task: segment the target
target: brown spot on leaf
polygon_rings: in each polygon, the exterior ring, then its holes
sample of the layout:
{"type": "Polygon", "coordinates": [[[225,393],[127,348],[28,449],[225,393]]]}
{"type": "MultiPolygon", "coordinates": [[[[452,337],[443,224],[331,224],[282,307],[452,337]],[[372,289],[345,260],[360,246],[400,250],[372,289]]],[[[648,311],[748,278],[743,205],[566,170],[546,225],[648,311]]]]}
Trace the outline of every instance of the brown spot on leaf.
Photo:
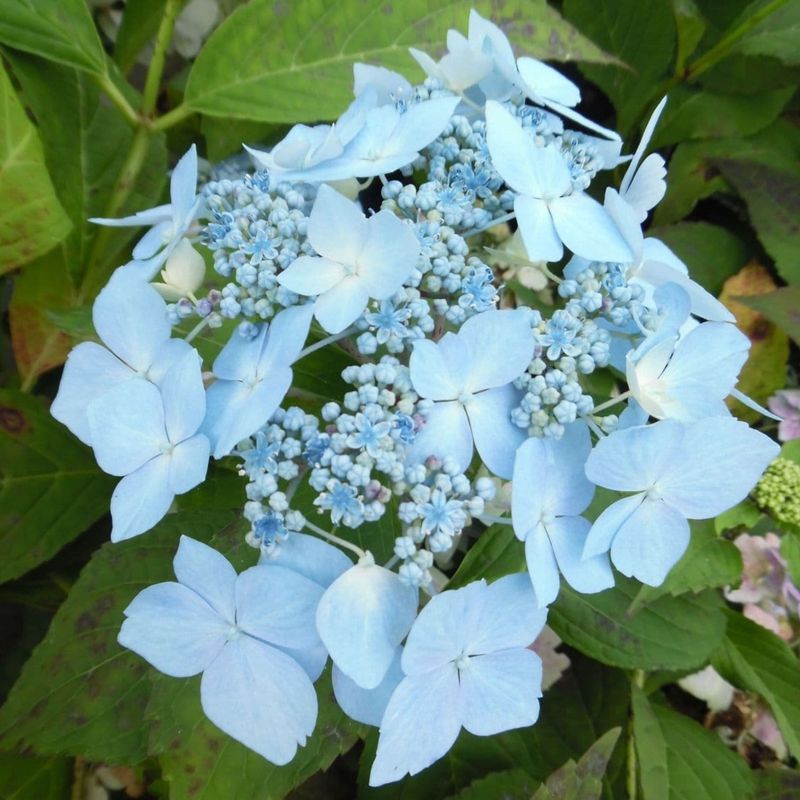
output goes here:
{"type": "Polygon", "coordinates": [[[15,408],[3,407],[0,410],[0,427],[8,433],[12,435],[18,435],[26,430],[28,426],[27,421],[22,412],[15,408]]]}

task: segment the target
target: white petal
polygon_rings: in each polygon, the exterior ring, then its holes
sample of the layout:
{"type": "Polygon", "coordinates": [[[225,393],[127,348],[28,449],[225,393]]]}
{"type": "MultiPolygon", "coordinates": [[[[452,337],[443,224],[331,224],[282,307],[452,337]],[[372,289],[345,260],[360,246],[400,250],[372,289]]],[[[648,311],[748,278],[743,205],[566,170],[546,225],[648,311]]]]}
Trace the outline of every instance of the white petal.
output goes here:
{"type": "Polygon", "coordinates": [[[514,206],[517,222],[525,247],[531,260],[551,262],[560,260],[563,255],[563,246],[555,227],[546,201],[527,195],[520,194],[515,197],[514,206]]]}
{"type": "Polygon", "coordinates": [[[666,194],[666,171],[664,159],[659,155],[654,153],[645,158],[624,194],[624,199],[635,211],[639,222],[644,222],[647,216],[648,211],[656,206],[666,194]]]}
{"type": "Polygon", "coordinates": [[[234,588],[237,574],[230,562],[218,550],[182,534],[173,562],[173,567],[176,577],[180,583],[199,595],[229,625],[235,624],[235,599],[234,588]]]}
{"type": "Polygon", "coordinates": [[[308,304],[291,306],[278,313],[273,319],[269,327],[266,343],[258,362],[257,373],[259,377],[266,375],[271,372],[274,366],[290,366],[296,361],[307,339],[314,311],[314,304],[308,304]]]}
{"type": "Polygon", "coordinates": [[[91,445],[91,434],[87,412],[88,405],[118,383],[133,379],[136,373],[105,348],[93,342],[83,342],[75,347],[70,353],[66,362],[57,394],[50,408],[51,415],[63,424],[85,444],[91,445]]]}
{"type": "Polygon", "coordinates": [[[169,441],[173,443],[178,443],[195,434],[203,421],[206,410],[206,396],[201,373],[202,360],[197,352],[192,349],[183,356],[166,372],[159,385],[161,391],[166,429],[169,441]]]}
{"type": "Polygon", "coordinates": [[[417,590],[403,583],[399,576],[380,566],[364,562],[356,565],[335,580],[320,599],[316,617],[317,629],[335,664],[349,677],[364,689],[373,689],[381,683],[394,657],[396,648],[408,632],[416,615],[418,596],[417,590]]]}
{"type": "Polygon", "coordinates": [[[167,443],[163,405],[160,393],[153,384],[142,380],[133,380],[118,384],[90,404],[87,411],[94,452],[99,466],[107,473],[121,476],[129,474],[160,453],[162,445],[167,443]]]}
{"type": "Polygon", "coordinates": [[[534,591],[538,607],[543,609],[556,599],[560,588],[559,573],[551,543],[542,525],[538,525],[527,534],[525,541],[525,552],[530,581],[534,591]]]}
{"type": "Polygon", "coordinates": [[[150,586],[141,591],[125,610],[126,617],[118,636],[119,643],[143,657],[158,670],[173,677],[188,677],[200,673],[215,659],[224,645],[227,625],[206,602],[202,597],[183,585],[171,581],[150,586]]]}
{"type": "Polygon", "coordinates": [[[508,479],[512,478],[514,461],[517,448],[527,439],[527,432],[513,423],[510,415],[513,408],[519,404],[523,393],[508,384],[497,388],[486,390],[475,395],[465,407],[469,420],[476,449],[487,468],[501,478],[508,479]]]}
{"type": "Polygon", "coordinates": [[[247,633],[268,643],[294,649],[314,647],[320,643],[315,626],[315,613],[323,591],[320,585],[285,567],[259,565],[248,569],[238,576],[235,584],[237,625],[247,633]]]}
{"type": "Polygon", "coordinates": [[[171,176],[170,187],[171,203],[173,211],[173,217],[177,220],[183,221],[190,213],[195,201],[196,193],[198,168],[196,147],[193,143],[188,151],[183,155],[174,168],[171,176]]]}
{"type": "Polygon", "coordinates": [[[484,592],[484,601],[478,619],[473,621],[467,634],[467,642],[466,651],[468,655],[478,655],[516,647],[526,647],[534,641],[544,626],[548,611],[537,606],[536,600],[529,577],[525,572],[505,576],[488,585],[484,592]]]}
{"type": "Polygon", "coordinates": [[[93,324],[99,336],[112,352],[136,371],[147,372],[163,343],[171,337],[171,326],[167,318],[165,302],[151,286],[122,268],[116,271],[105,288],[100,292],[93,306],[93,324]]]}
{"type": "Polygon", "coordinates": [[[530,314],[527,309],[510,310],[489,310],[472,316],[461,327],[457,335],[470,349],[470,363],[458,365],[466,376],[464,391],[474,392],[506,385],[518,378],[527,368],[532,358],[535,344],[532,332],[530,314]]]}
{"type": "Polygon", "coordinates": [[[293,531],[280,545],[275,556],[271,558],[262,557],[260,564],[264,566],[279,566],[292,570],[326,588],[337,578],[353,565],[352,561],[339,549],[314,536],[293,531]]]}
{"type": "Polygon", "coordinates": [[[528,57],[522,57],[517,60],[517,65],[520,75],[527,86],[532,92],[531,98],[535,101],[539,98],[557,102],[569,107],[577,105],[580,101],[580,92],[577,86],[560,72],[541,61],[528,57]]]}
{"type": "Polygon", "coordinates": [[[233,331],[229,339],[213,363],[213,371],[215,376],[226,381],[238,381],[255,380],[258,364],[264,350],[269,330],[269,326],[262,324],[254,337],[248,337],[241,335],[238,328],[233,331]]]}
{"type": "Polygon", "coordinates": [[[398,780],[407,774],[414,775],[426,768],[447,753],[455,742],[461,727],[458,678],[456,668],[452,664],[428,674],[405,678],[392,695],[382,720],[376,756],[370,773],[369,786],[378,786],[398,780]]]}
{"type": "Polygon", "coordinates": [[[276,646],[278,650],[284,652],[297,662],[306,673],[311,681],[315,683],[323,673],[328,659],[328,651],[320,641],[315,647],[296,649],[276,646]]]}
{"type": "Polygon", "coordinates": [[[182,339],[167,339],[161,346],[158,353],[157,353],[147,374],[147,378],[158,386],[168,370],[189,352],[194,350],[191,345],[182,339]]]}
{"type": "Polygon", "coordinates": [[[210,452],[210,442],[204,434],[197,434],[179,443],[166,457],[169,461],[169,485],[172,492],[177,495],[186,493],[204,481],[206,476],[210,452]]]}
{"type": "Polygon", "coordinates": [[[660,586],[669,571],[684,553],[689,543],[690,531],[686,518],[678,511],[663,501],[645,499],[636,510],[621,526],[613,541],[610,552],[612,563],[624,575],[635,578],[650,586],[660,586]]]}
{"type": "Polygon", "coordinates": [[[466,470],[471,462],[473,453],[473,440],[469,420],[463,406],[457,401],[435,403],[428,416],[424,426],[417,434],[407,456],[407,463],[411,465],[424,462],[429,456],[434,455],[440,458],[447,456],[454,458],[461,471],[466,470]]]}
{"type": "Polygon", "coordinates": [[[463,369],[469,364],[470,352],[465,340],[455,334],[447,332],[438,342],[425,339],[415,341],[409,364],[410,376],[414,389],[421,397],[433,400],[453,400],[458,397],[462,390],[464,382],[463,369]]]}
{"type": "Polygon", "coordinates": [[[379,105],[397,101],[399,99],[409,99],[412,93],[412,86],[404,76],[387,68],[363,63],[356,63],[353,65],[354,85],[353,94],[357,97],[368,88],[377,92],[379,105]]]}
{"type": "Polygon", "coordinates": [[[583,553],[586,541],[591,525],[587,520],[579,516],[559,517],[547,523],[546,529],[560,570],[569,585],[577,591],[585,594],[599,592],[614,586],[614,579],[607,555],[605,553],[583,560],[583,553]]]}
{"type": "Polygon", "coordinates": [[[171,204],[162,204],[162,205],[141,211],[123,218],[89,218],[88,222],[113,227],[120,227],[154,225],[171,219],[171,204]]]}
{"type": "Polygon", "coordinates": [[[509,650],[473,657],[459,675],[463,726],[474,735],[487,736],[518,728],[533,725],[539,717],[539,699],[541,695],[542,665],[540,657],[532,651],[524,648],[516,648],[509,650]]]}
{"type": "Polygon", "coordinates": [[[367,221],[359,205],[343,196],[324,183],[319,189],[308,223],[308,235],[310,243],[320,255],[337,262],[351,265],[355,264],[367,235],[367,221]]]}
{"type": "Polygon", "coordinates": [[[609,216],[628,246],[631,252],[631,259],[634,264],[638,264],[643,260],[644,236],[641,225],[635,211],[614,189],[610,187],[606,189],[604,200],[604,207],[609,216]]]}
{"type": "Polygon", "coordinates": [[[366,241],[358,259],[358,274],[370,297],[381,300],[390,297],[398,290],[416,267],[421,245],[411,226],[403,222],[393,213],[387,210],[382,210],[368,220],[366,241]]]}
{"type": "Polygon", "coordinates": [[[609,551],[620,528],[637,510],[646,496],[643,492],[629,497],[626,497],[611,504],[599,515],[593,524],[587,536],[583,551],[583,558],[588,559],[600,555],[609,551]]]}
{"type": "Polygon", "coordinates": [[[636,173],[641,159],[649,144],[656,126],[668,99],[665,95],[656,107],[650,117],[643,133],[639,144],[620,185],[620,191],[623,195],[628,191],[636,173]]]}
{"type": "Polygon", "coordinates": [[[595,260],[625,263],[630,263],[633,259],[633,253],[616,226],[602,206],[583,192],[574,192],[570,195],[556,198],[549,203],[554,225],[563,244],[578,255],[595,260]]]}
{"type": "Polygon", "coordinates": [[[118,483],[112,495],[110,506],[112,521],[111,541],[115,542],[124,540],[148,531],[165,516],[175,496],[169,485],[169,459],[159,456],[125,477],[118,483]]]}
{"type": "Polygon", "coordinates": [[[277,279],[280,285],[291,291],[304,296],[312,296],[320,294],[331,289],[336,285],[347,275],[343,264],[325,257],[301,255],[292,262],[289,267],[278,274],[277,279]]]}
{"type": "Polygon", "coordinates": [[[334,334],[339,333],[356,321],[366,308],[370,296],[363,282],[357,276],[353,275],[345,278],[334,287],[320,295],[315,302],[314,309],[314,315],[324,329],[329,333],[334,334]]]}
{"type": "Polygon", "coordinates": [[[272,763],[281,766],[292,760],[299,745],[304,745],[314,728],[318,710],[316,694],[307,674],[292,658],[279,650],[244,635],[227,644],[203,675],[201,683],[201,703],[206,716],[223,731],[272,763]]]}
{"type": "Polygon", "coordinates": [[[714,517],[742,500],[753,487],[763,471],[779,453],[779,447],[773,440],[742,422],[729,417],[702,420],[685,428],[681,444],[670,467],[659,482],[659,489],[664,499],[692,520],[714,517]]]}
{"type": "MultiPolygon", "coordinates": [[[[401,157],[406,158],[408,154],[414,154],[426,147],[439,135],[447,124],[459,102],[459,97],[440,97],[421,102],[413,103],[399,116],[399,120],[384,147],[383,153],[386,163],[395,163],[394,169],[400,168],[404,163],[398,163],[401,157]],[[388,157],[392,154],[398,154],[398,158],[391,161],[388,157]]],[[[368,177],[367,173],[358,173],[360,177],[368,177]]],[[[383,168],[382,172],[392,171],[383,168]]]]}
{"type": "Polygon", "coordinates": [[[149,281],[157,270],[156,264],[151,263],[155,257],[158,268],[166,259],[168,254],[162,250],[169,241],[174,231],[173,221],[164,221],[157,224],[150,229],[138,241],[132,250],[133,258],[144,274],[137,275],[149,281]]]}
{"type": "Polygon", "coordinates": [[[346,675],[334,664],[332,672],[332,679],[334,694],[339,705],[349,717],[358,722],[377,727],[379,726],[390,698],[404,676],[400,664],[402,648],[398,647],[394,658],[382,682],[373,689],[364,689],[360,687],[346,675]]]}

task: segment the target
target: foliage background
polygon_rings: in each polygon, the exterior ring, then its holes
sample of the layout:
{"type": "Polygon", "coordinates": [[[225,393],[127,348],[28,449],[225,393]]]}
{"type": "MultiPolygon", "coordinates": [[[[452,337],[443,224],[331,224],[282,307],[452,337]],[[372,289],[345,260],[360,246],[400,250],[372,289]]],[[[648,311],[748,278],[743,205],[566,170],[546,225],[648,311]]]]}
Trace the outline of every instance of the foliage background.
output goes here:
{"type": "MultiPolygon", "coordinates": [[[[117,766],[118,793],[178,800],[232,798],[443,798],[622,798],[716,800],[799,796],[800,773],[790,768],[756,770],[700,724],[704,715],[675,694],[675,679],[710,663],[738,686],[762,696],[773,711],[789,749],[789,768],[800,754],[800,672],[795,649],[725,605],[719,587],[737,583],[743,565],[730,539],[737,529],[774,530],[777,524],[749,501],[720,521],[696,526],[690,551],[659,590],[624,581],[603,595],[581,596],[564,587],[549,622],[566,643],[573,666],[546,696],[537,726],[485,740],[463,734],[453,752],[426,773],[382,790],[368,790],[364,767],[376,738],[346,720],[323,685],[318,731],[289,767],[275,768],[222,734],[201,716],[197,680],[165,679],[115,643],[122,610],[144,585],[171,578],[171,559],[180,531],[212,543],[241,567],[253,562],[238,519],[243,490],[234,472],[223,463],[153,533],[115,546],[108,545],[110,479],[98,471],[91,453],[46,413],[66,354],[76,341],[92,335],[89,308],[98,290],[128,254],[135,231],[95,228],[87,217],[123,215],[160,202],[168,168],[193,140],[212,163],[239,152],[241,142],[270,144],[292,123],[337,117],[350,99],[352,62],[372,61],[421,77],[406,48],[441,51],[447,27],[464,29],[471,6],[506,29],[518,52],[556,61],[585,87],[582,111],[635,142],[651,109],[665,92],[671,97],[653,144],[669,158],[669,190],[650,227],[688,263],[698,280],[728,301],[754,344],[740,387],[762,402],[780,386],[795,384],[800,325],[800,182],[797,84],[800,73],[800,3],[796,0],[563,0],[403,0],[219,0],[219,23],[198,54],[168,47],[182,0],[129,0],[109,6],[77,0],[3,0],[0,7],[0,264],[4,316],[0,402],[0,696],[0,799],[55,800],[79,796],[100,765],[117,766]],[[547,777],[617,727],[579,763],[547,777]]],[[[525,568],[516,542],[504,528],[482,536],[458,569],[453,585],[525,568]]],[[[800,537],[791,528],[782,532],[795,581],[800,581],[800,537]]],[[[336,391],[335,368],[304,377],[321,396],[336,391]]],[[[392,525],[360,531],[376,550],[392,544],[392,525]]],[[[800,448],[786,447],[786,456],[800,461],[800,448]]]]}

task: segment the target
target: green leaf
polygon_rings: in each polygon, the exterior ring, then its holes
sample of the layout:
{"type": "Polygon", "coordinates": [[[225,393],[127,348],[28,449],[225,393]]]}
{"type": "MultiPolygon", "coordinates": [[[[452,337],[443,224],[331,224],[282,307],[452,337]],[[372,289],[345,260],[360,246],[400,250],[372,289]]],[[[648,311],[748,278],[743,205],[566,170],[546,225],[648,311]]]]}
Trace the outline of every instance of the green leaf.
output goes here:
{"type": "Polygon", "coordinates": [[[714,162],[729,183],[733,185],[746,201],[751,220],[761,242],[775,262],[779,273],[789,283],[800,283],[800,177],[751,162],[721,159],[714,162]]]}
{"type": "Polygon", "coordinates": [[[45,165],[41,144],[36,130],[18,99],[4,68],[0,62],[0,179],[0,274],[16,268],[40,256],[50,250],[67,235],[72,225],[56,195],[45,165]]]}
{"type": "Polygon", "coordinates": [[[85,0],[4,0],[3,12],[0,16],[0,42],[10,47],[96,74],[103,74],[106,70],[106,56],[85,0]]]}
{"type": "Polygon", "coordinates": [[[694,0],[671,0],[672,9],[675,19],[677,37],[676,74],[681,72],[688,58],[696,49],[706,29],[706,23],[694,0]]]}
{"type": "Polygon", "coordinates": [[[742,303],[753,309],[758,311],[784,331],[793,339],[796,344],[800,345],[800,286],[793,286],[781,288],[767,294],[739,298],[742,303]]]}
{"type": "Polygon", "coordinates": [[[78,442],[67,429],[51,417],[40,399],[21,393],[0,389],[0,536],[3,558],[0,562],[0,582],[18,577],[49,558],[108,511],[108,505],[114,480],[100,471],[90,450],[78,442]]]}
{"type": "Polygon", "coordinates": [[[745,761],[726,747],[718,735],[707,730],[689,718],[661,705],[651,704],[641,690],[633,687],[634,736],[644,800],[745,800],[752,792],[752,777],[745,761]]]}
{"type": "Polygon", "coordinates": [[[603,789],[602,781],[607,766],[620,734],[622,728],[613,728],[590,747],[576,764],[572,759],[551,775],[533,796],[532,800],[599,800],[603,789]]]}
{"type": "Polygon", "coordinates": [[[714,520],[714,527],[717,534],[740,527],[751,528],[755,526],[762,517],[762,513],[754,503],[748,499],[746,499],[730,509],[717,516],[714,520]]]}
{"type": "MultiPolygon", "coordinates": [[[[800,64],[800,50],[797,45],[800,34],[800,5],[796,2],[787,2],[760,22],[743,36],[733,48],[737,51],[748,54],[759,54],[775,56],[787,64],[800,64]]],[[[751,9],[755,10],[765,4],[761,0],[748,7],[744,14],[745,18],[751,9]]]]}
{"type": "Polygon", "coordinates": [[[180,534],[186,533],[200,540],[212,541],[240,566],[252,561],[254,551],[243,543],[241,521],[230,513],[206,510],[169,516],[152,531],[127,541],[100,547],[81,574],[55,616],[44,640],[36,647],[0,711],[0,748],[27,748],[40,755],[70,754],[108,763],[137,763],[148,755],[148,730],[141,716],[150,696],[150,669],[140,657],[118,645],[115,639],[123,618],[123,610],[140,590],[156,582],[173,579],[171,564],[180,534]]]}
{"type": "Polygon", "coordinates": [[[765,128],[777,118],[793,94],[794,87],[762,92],[755,95],[733,95],[719,94],[679,85],[670,91],[667,105],[653,138],[652,147],[658,148],[692,139],[722,139],[751,136],[765,128]]]}
{"type": "Polygon", "coordinates": [[[510,525],[495,524],[480,533],[477,541],[473,543],[453,577],[448,584],[448,588],[458,588],[472,581],[484,578],[491,581],[508,574],[527,571],[523,544],[516,538],[510,525]]]}
{"type": "Polygon", "coordinates": [[[791,800],[796,797],[800,796],[800,772],[784,768],[770,768],[768,769],[760,769],[753,772],[753,778],[755,791],[753,800],[791,800]]]}
{"type": "Polygon", "coordinates": [[[607,61],[611,58],[582,36],[542,0],[411,0],[394,4],[381,0],[363,0],[357,4],[346,0],[296,0],[292,4],[273,0],[255,0],[236,10],[214,33],[198,55],[186,86],[185,101],[190,109],[214,116],[272,122],[294,123],[337,118],[352,99],[352,65],[361,60],[421,76],[408,52],[409,47],[441,53],[448,27],[465,31],[471,7],[500,25],[527,54],[543,58],[607,61]]]}
{"type": "Polygon", "coordinates": [[[705,589],[720,587],[738,583],[742,573],[742,561],[740,553],[733,543],[719,537],[711,520],[691,523],[692,533],[689,546],[677,564],[672,568],[663,584],[658,587],[642,586],[630,611],[666,595],[678,596],[687,592],[697,593],[705,589]]]}
{"type": "Polygon", "coordinates": [[[660,239],[672,249],[688,266],[691,277],[702,285],[715,296],[719,294],[726,278],[736,273],[747,262],[747,250],[741,239],[725,228],[705,222],[681,222],[670,226],[651,228],[647,234],[660,239]]]}
{"type": "Polygon", "coordinates": [[[787,563],[787,568],[792,581],[796,586],[800,586],[800,534],[792,532],[782,534],[780,548],[781,554],[787,563]]]}
{"type": "Polygon", "coordinates": [[[629,131],[660,98],[655,97],[658,82],[668,74],[672,62],[676,39],[676,26],[669,0],[651,0],[647,5],[647,13],[642,13],[641,3],[636,0],[564,0],[564,15],[600,47],[618,57],[626,66],[582,65],[580,70],[604,91],[612,102],[617,112],[617,126],[623,131],[629,131]]]}
{"type": "Polygon", "coordinates": [[[260,756],[224,734],[205,718],[200,703],[200,678],[177,680],[161,675],[155,677],[153,691],[144,716],[151,722],[150,750],[158,754],[163,776],[170,784],[170,800],[217,800],[221,798],[256,797],[260,800],[279,800],[320,769],[327,769],[336,757],[350,749],[365,730],[349,720],[334,700],[329,673],[317,685],[320,700],[319,713],[314,733],[289,764],[281,767],[273,765],[260,756]]]}
{"type": "Polygon", "coordinates": [[[146,44],[155,37],[167,0],[127,0],[117,34],[113,52],[113,59],[123,74],[127,74],[133,66],[137,58],[146,44]]]}
{"type": "Polygon", "coordinates": [[[0,800],[63,800],[70,797],[73,780],[73,759],[63,757],[45,758],[37,758],[6,753],[0,753],[0,800]]]}
{"type": "Polygon", "coordinates": [[[720,646],[712,656],[712,662],[717,671],[737,687],[756,692],[762,696],[770,706],[789,750],[796,758],[800,753],[800,698],[797,693],[800,682],[800,664],[789,646],[775,634],[734,611],[726,611],[727,627],[725,637],[720,646]]]}
{"type": "Polygon", "coordinates": [[[203,116],[201,123],[201,130],[206,142],[206,154],[208,159],[213,162],[217,162],[236,154],[242,153],[242,144],[268,149],[281,138],[286,129],[284,126],[261,122],[255,122],[248,120],[235,120],[210,116],[203,116]]]}
{"type": "Polygon", "coordinates": [[[481,778],[476,779],[456,795],[451,796],[451,800],[494,800],[499,797],[505,800],[529,800],[536,785],[536,781],[531,778],[523,769],[509,769],[504,771],[493,772],[481,778]]]}
{"type": "Polygon", "coordinates": [[[592,658],[607,664],[627,669],[654,669],[687,670],[702,666],[724,636],[725,621],[720,598],[711,590],[696,595],[684,594],[677,597],[664,596],[631,615],[629,610],[640,589],[638,582],[617,575],[617,587],[597,594],[581,595],[562,582],[559,598],[550,608],[549,624],[564,641],[592,658]]]}

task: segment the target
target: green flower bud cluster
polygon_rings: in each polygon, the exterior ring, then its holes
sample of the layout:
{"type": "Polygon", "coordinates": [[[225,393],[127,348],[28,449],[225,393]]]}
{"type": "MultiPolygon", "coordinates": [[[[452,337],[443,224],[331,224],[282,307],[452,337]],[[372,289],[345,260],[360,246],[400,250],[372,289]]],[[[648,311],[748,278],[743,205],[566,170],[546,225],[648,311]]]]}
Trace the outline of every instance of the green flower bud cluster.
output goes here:
{"type": "Polygon", "coordinates": [[[758,506],[765,510],[780,524],[796,526],[800,526],[800,464],[785,458],[777,458],[766,470],[753,491],[753,496],[758,506]]]}

